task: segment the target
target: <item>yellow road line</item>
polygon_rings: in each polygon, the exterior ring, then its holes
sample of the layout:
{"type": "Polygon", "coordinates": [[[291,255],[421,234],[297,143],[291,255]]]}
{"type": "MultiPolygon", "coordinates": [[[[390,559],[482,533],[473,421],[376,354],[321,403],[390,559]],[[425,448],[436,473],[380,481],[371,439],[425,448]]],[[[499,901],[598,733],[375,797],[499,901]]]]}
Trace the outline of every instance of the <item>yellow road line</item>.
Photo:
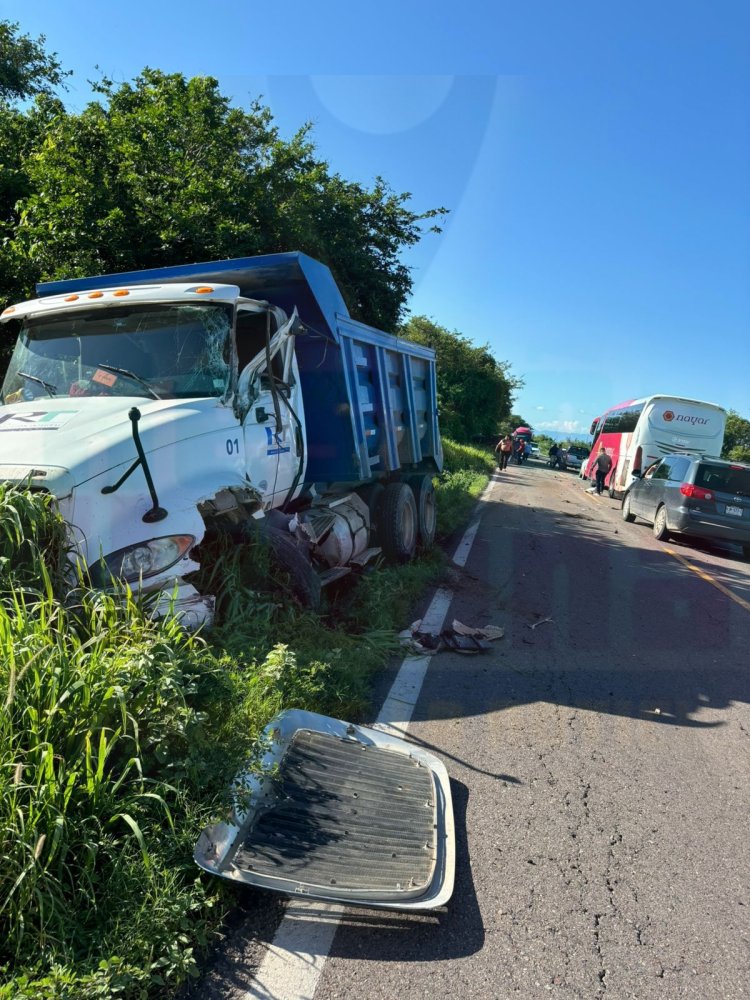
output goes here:
{"type": "Polygon", "coordinates": [[[750,612],[750,603],[737,595],[730,590],[711,576],[692,564],[682,556],[673,550],[663,545],[662,549],[692,571],[696,573],[699,577],[712,585],[747,611],[750,612]]]}

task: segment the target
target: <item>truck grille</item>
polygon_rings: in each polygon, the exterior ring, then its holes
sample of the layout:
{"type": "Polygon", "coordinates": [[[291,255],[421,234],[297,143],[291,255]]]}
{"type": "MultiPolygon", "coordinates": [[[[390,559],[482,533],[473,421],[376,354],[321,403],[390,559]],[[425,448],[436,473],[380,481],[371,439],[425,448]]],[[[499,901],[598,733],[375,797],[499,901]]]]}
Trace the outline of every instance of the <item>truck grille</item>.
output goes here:
{"type": "Polygon", "coordinates": [[[431,770],[405,754],[328,734],[302,729],[296,731],[281,762],[274,804],[260,813],[234,857],[234,867],[258,874],[291,880],[296,891],[330,890],[389,896],[428,887],[434,876],[437,855],[436,796],[431,770]]]}

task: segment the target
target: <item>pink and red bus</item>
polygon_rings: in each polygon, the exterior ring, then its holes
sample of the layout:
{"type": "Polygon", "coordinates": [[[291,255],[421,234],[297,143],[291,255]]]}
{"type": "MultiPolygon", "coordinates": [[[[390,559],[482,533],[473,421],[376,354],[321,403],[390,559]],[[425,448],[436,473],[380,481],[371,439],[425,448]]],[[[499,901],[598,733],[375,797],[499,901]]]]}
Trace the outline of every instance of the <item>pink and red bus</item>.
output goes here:
{"type": "Polygon", "coordinates": [[[596,457],[602,444],[612,459],[612,469],[606,481],[611,497],[619,496],[628,488],[634,473],[640,474],[652,463],[669,454],[687,453],[719,457],[723,443],[727,412],[716,404],[666,395],[655,395],[625,402],[610,409],[592,423],[590,432],[593,438],[591,453],[580,475],[591,478],[596,457]]]}

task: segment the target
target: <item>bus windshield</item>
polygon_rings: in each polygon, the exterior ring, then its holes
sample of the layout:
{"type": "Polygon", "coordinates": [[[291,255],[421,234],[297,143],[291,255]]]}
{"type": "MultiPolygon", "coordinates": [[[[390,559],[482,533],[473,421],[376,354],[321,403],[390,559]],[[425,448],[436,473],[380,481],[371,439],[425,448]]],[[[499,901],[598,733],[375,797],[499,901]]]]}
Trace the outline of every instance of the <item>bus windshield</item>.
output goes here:
{"type": "Polygon", "coordinates": [[[57,397],[96,395],[138,396],[158,399],[223,396],[228,389],[231,365],[231,307],[223,304],[180,304],[121,306],[54,314],[24,319],[2,388],[2,400],[5,404],[36,399],[41,396],[57,397]]]}

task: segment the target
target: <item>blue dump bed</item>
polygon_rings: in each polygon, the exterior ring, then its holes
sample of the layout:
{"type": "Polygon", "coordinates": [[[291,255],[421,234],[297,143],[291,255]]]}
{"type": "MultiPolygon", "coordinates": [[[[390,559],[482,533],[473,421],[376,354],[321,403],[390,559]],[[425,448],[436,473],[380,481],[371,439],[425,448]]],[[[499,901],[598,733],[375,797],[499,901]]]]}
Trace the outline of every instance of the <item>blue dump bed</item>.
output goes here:
{"type": "Polygon", "coordinates": [[[265,300],[284,309],[290,315],[296,306],[305,331],[296,340],[307,430],[307,482],[359,482],[401,471],[441,471],[442,453],[438,425],[434,351],[430,349],[353,321],[328,267],[301,253],[296,252],[161,268],[39,284],[36,291],[42,296],[132,284],[198,281],[211,281],[238,285],[244,297],[265,300]]]}

